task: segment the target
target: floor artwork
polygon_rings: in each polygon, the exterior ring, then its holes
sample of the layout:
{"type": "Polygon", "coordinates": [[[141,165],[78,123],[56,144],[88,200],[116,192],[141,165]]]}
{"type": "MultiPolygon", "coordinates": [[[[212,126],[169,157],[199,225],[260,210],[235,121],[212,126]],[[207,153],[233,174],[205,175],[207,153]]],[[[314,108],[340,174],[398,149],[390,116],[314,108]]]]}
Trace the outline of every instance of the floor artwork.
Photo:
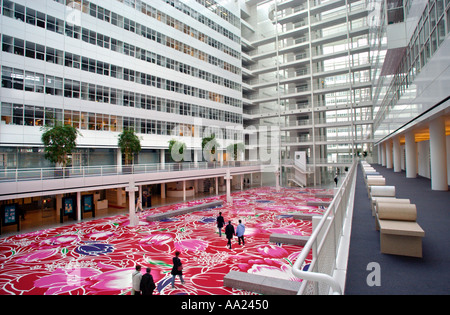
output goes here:
{"type": "Polygon", "coordinates": [[[324,212],[323,207],[306,206],[307,200],[332,200],[328,198],[315,198],[314,193],[330,191],[319,189],[295,188],[282,188],[279,193],[272,187],[263,187],[232,193],[233,204],[217,208],[200,211],[156,222],[146,222],[147,215],[220,199],[225,200],[226,196],[219,196],[147,210],[139,214],[141,223],[135,227],[129,227],[128,215],[119,215],[0,239],[0,294],[32,294],[36,295],[55,294],[89,295],[94,294],[108,294],[112,295],[131,294],[131,275],[136,264],[141,264],[143,274],[149,266],[157,287],[153,294],[169,295],[178,294],[198,295],[219,294],[252,294],[249,292],[223,287],[223,278],[230,270],[234,270],[299,281],[291,272],[291,267],[303,247],[269,243],[269,236],[273,233],[285,233],[303,235],[311,235],[311,221],[294,220],[288,213],[301,211],[320,214],[324,212]],[[220,238],[215,221],[219,212],[236,227],[240,218],[245,225],[245,246],[239,246],[236,237],[231,250],[227,248],[224,232],[220,238]],[[170,283],[171,279],[172,259],[176,250],[181,252],[180,258],[183,264],[184,285],[177,276],[174,289],[170,283]]]}

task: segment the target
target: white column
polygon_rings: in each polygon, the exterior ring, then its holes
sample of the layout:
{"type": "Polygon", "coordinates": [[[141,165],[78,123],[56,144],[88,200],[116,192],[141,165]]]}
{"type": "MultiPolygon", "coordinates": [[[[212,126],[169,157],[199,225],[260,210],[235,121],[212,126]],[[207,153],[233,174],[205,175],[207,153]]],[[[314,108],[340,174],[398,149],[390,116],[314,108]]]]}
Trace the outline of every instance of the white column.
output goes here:
{"type": "Polygon", "coordinates": [[[377,147],[377,151],[378,157],[377,164],[381,165],[382,161],[382,158],[381,145],[378,145],[377,147]]]}
{"type": "Polygon", "coordinates": [[[122,153],[120,148],[119,147],[116,151],[117,167],[117,173],[121,173],[122,171],[122,153]]]}
{"type": "Polygon", "coordinates": [[[186,201],[186,182],[184,179],[183,184],[183,201],[186,201]]]}
{"type": "Polygon", "coordinates": [[[81,221],[81,192],[78,191],[77,194],[77,220],[80,221],[81,221]]]}
{"type": "Polygon", "coordinates": [[[406,168],[406,177],[409,178],[416,178],[417,174],[417,149],[415,140],[415,136],[413,131],[410,131],[405,134],[405,146],[406,168]]]}
{"type": "Polygon", "coordinates": [[[165,169],[165,149],[161,149],[160,152],[160,161],[161,169],[165,169]]]}
{"type": "Polygon", "coordinates": [[[393,138],[393,162],[394,172],[401,172],[401,155],[400,138],[401,137],[397,136],[393,138]]]}
{"type": "Polygon", "coordinates": [[[447,166],[446,140],[445,129],[445,121],[443,116],[441,116],[429,123],[430,143],[430,154],[431,174],[431,178],[432,190],[448,191],[447,166]]]}
{"type": "Polygon", "coordinates": [[[391,169],[389,168],[393,168],[393,160],[392,145],[391,140],[387,140],[389,141],[386,141],[386,168],[391,169]]]}
{"type": "Polygon", "coordinates": [[[232,176],[230,175],[230,171],[231,170],[227,169],[226,176],[224,177],[226,181],[226,190],[227,198],[226,196],[227,203],[232,203],[231,192],[231,182],[232,176]]]}
{"type": "Polygon", "coordinates": [[[126,191],[128,191],[129,195],[129,219],[130,223],[129,226],[133,227],[139,224],[139,220],[136,214],[135,203],[135,192],[138,191],[138,187],[135,186],[134,180],[131,180],[128,187],[126,187],[126,191]]]}
{"type": "Polygon", "coordinates": [[[280,171],[278,168],[276,172],[275,171],[276,186],[276,190],[277,192],[280,191],[280,171]]]}
{"type": "Polygon", "coordinates": [[[381,154],[381,164],[382,166],[386,166],[386,144],[387,143],[383,142],[380,144],[381,154]]]}
{"type": "Polygon", "coordinates": [[[242,173],[240,176],[240,186],[241,192],[243,190],[244,182],[244,176],[242,173]]]}
{"type": "Polygon", "coordinates": [[[220,194],[219,193],[219,177],[216,177],[215,180],[216,195],[220,194]]]}
{"type": "Polygon", "coordinates": [[[165,183],[161,183],[161,198],[164,199],[166,198],[166,185],[165,183]]]}

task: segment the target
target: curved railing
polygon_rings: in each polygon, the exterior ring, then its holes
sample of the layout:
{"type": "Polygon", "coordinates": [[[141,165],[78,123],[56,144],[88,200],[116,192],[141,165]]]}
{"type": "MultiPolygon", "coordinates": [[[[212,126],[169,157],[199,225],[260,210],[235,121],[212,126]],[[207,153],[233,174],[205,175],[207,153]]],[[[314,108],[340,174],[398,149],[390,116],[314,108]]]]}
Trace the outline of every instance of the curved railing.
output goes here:
{"type": "Polygon", "coordinates": [[[357,161],[355,160],[334,197],[316,228],[313,229],[313,232],[293,266],[292,271],[295,276],[303,280],[301,287],[298,294],[310,294],[314,295],[319,294],[323,295],[330,294],[342,294],[343,290],[341,284],[336,280],[335,273],[339,271],[337,265],[338,259],[344,238],[346,224],[351,217],[353,207],[354,195],[356,180],[356,169],[357,161]],[[313,260],[307,269],[305,267],[305,261],[312,251],[313,260]]]}

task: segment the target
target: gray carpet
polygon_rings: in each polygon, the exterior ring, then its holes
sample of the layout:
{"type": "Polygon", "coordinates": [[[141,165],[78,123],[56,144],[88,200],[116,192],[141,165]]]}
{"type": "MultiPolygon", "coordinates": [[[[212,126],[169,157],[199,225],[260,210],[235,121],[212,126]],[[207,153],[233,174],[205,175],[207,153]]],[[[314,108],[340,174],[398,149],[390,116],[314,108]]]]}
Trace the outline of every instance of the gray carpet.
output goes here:
{"type": "Polygon", "coordinates": [[[450,191],[444,192],[431,190],[431,180],[421,177],[412,179],[406,178],[405,172],[396,173],[379,165],[372,165],[378,172],[386,178],[386,185],[396,186],[396,198],[409,198],[412,204],[416,204],[418,214],[417,221],[426,233],[423,239],[423,258],[418,258],[381,254],[380,250],[379,233],[375,228],[369,201],[360,166],[359,165],[356,185],[354,210],[345,295],[387,295],[398,294],[403,295],[450,294],[450,191]],[[369,262],[376,262],[380,265],[381,286],[368,286],[366,279],[373,270],[366,270],[369,262]]]}

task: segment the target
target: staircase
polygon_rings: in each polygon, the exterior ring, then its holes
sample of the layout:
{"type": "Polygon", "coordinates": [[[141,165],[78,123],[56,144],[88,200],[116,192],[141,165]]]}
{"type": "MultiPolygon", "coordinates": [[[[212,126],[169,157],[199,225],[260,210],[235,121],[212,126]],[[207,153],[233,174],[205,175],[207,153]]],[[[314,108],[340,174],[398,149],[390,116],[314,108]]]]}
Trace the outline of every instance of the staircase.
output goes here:
{"type": "Polygon", "coordinates": [[[305,160],[301,159],[295,159],[293,164],[293,168],[294,172],[290,174],[292,174],[292,176],[287,180],[294,184],[301,187],[306,187],[307,185],[308,179],[308,175],[314,173],[307,169],[306,162],[305,160]]]}

